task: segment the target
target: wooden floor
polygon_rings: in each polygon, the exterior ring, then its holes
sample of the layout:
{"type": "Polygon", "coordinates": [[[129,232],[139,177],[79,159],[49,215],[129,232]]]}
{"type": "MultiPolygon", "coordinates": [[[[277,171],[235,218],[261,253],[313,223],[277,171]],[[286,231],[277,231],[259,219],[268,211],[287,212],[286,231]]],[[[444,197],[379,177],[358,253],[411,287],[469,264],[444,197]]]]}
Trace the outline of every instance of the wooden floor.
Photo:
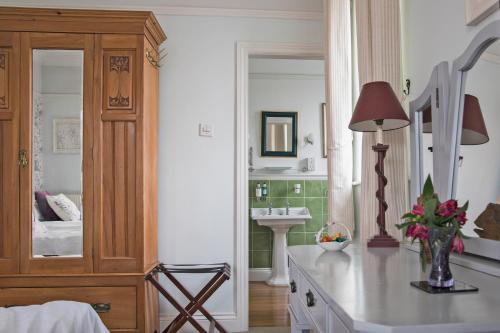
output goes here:
{"type": "Polygon", "coordinates": [[[287,308],[288,304],[288,287],[273,287],[269,286],[264,282],[250,282],[249,288],[250,298],[249,327],[285,327],[290,326],[290,320],[287,308]]]}

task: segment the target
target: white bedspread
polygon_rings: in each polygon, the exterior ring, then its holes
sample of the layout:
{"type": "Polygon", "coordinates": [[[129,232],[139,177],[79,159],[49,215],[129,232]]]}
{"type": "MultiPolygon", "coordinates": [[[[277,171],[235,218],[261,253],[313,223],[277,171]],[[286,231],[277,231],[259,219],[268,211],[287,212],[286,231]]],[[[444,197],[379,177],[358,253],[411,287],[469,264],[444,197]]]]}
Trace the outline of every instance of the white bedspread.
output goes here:
{"type": "Polygon", "coordinates": [[[82,256],[83,234],[82,227],[82,221],[47,221],[41,222],[37,221],[33,223],[33,242],[32,244],[34,256],[48,255],[69,256],[82,256]]]}
{"type": "Polygon", "coordinates": [[[0,308],[0,333],[110,333],[104,325],[98,315],[89,304],[76,302],[64,301],[47,302],[42,305],[35,305],[19,307],[4,308],[0,308]]]}

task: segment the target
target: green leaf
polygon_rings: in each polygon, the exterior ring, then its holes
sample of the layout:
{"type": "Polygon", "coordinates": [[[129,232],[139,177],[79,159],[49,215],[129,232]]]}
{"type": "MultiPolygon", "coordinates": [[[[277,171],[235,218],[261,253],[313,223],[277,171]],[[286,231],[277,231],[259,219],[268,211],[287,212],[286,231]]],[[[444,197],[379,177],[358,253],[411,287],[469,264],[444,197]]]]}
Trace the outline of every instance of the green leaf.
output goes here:
{"type": "Polygon", "coordinates": [[[467,210],[469,205],[469,201],[466,201],[466,202],[463,206],[458,209],[462,212],[468,211],[467,210]]]}
{"type": "Polygon", "coordinates": [[[422,195],[423,193],[424,198],[430,198],[432,197],[434,193],[434,189],[431,178],[430,174],[429,174],[425,182],[422,195]]]}
{"type": "Polygon", "coordinates": [[[411,213],[407,213],[405,214],[400,218],[402,219],[406,219],[413,218],[417,217],[413,214],[411,213]]]}
{"type": "Polygon", "coordinates": [[[422,273],[426,271],[427,260],[425,252],[424,244],[423,244],[421,240],[420,245],[420,259],[422,273]]]}
{"type": "Polygon", "coordinates": [[[418,222],[413,221],[410,221],[406,222],[399,224],[394,225],[399,229],[403,229],[411,225],[413,225],[417,223],[418,222]]]}
{"type": "Polygon", "coordinates": [[[435,217],[435,212],[438,204],[438,200],[434,198],[427,200],[424,203],[424,216],[427,221],[430,222],[434,221],[435,217]]]}

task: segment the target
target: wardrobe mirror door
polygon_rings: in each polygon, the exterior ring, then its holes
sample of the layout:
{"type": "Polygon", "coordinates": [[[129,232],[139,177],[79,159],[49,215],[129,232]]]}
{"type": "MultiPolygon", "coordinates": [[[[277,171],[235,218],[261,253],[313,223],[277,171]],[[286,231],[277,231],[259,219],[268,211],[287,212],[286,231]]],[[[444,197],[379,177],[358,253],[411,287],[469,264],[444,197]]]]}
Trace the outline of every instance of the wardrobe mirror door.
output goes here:
{"type": "Polygon", "coordinates": [[[32,257],[81,257],[83,253],[82,164],[83,76],[83,64],[84,54],[82,50],[33,49],[32,54],[32,160],[32,257]]]}
{"type": "Polygon", "coordinates": [[[467,212],[468,221],[464,228],[464,233],[469,236],[483,238],[500,241],[500,120],[500,96],[499,92],[500,76],[500,41],[497,41],[484,51],[476,63],[467,73],[464,89],[462,126],[459,153],[457,196],[460,205],[469,199],[469,208],[467,212]]]}

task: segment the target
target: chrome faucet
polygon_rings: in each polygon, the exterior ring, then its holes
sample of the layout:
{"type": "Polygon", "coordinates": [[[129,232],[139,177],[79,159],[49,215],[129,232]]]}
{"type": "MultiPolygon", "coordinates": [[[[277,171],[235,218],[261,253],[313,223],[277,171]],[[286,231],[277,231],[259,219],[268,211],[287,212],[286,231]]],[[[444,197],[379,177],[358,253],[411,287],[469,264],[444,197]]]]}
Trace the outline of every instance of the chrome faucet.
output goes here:
{"type": "Polygon", "coordinates": [[[288,200],[286,203],[286,215],[289,215],[290,211],[290,203],[288,200]]]}
{"type": "Polygon", "coordinates": [[[273,209],[272,205],[272,202],[269,202],[268,205],[268,215],[272,215],[272,207],[273,209]]]}

